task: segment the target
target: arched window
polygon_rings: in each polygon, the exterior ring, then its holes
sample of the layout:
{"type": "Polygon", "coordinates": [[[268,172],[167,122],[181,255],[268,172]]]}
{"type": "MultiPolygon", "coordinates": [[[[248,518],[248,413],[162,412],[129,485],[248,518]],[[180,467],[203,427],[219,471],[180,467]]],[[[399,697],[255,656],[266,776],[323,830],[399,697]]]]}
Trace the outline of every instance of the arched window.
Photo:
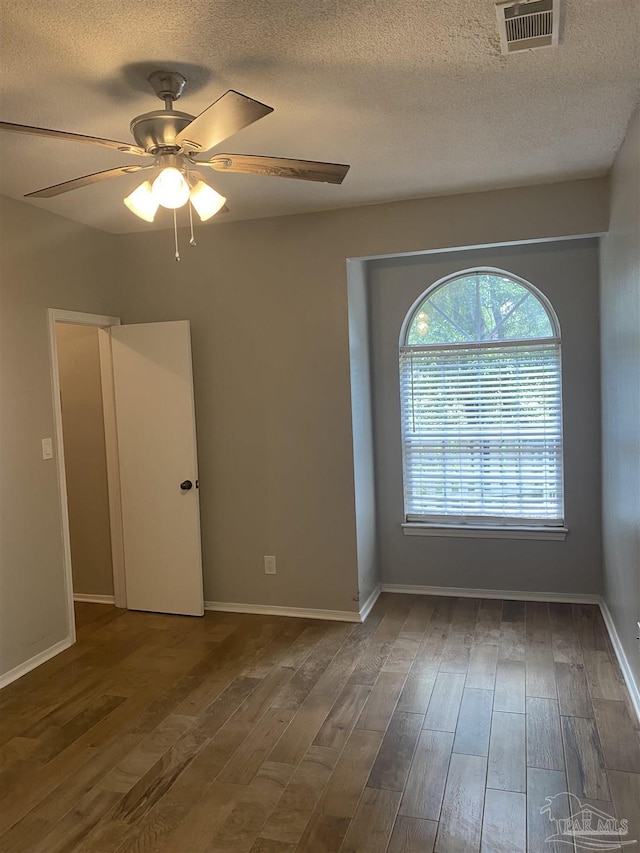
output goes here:
{"type": "Polygon", "coordinates": [[[562,413],[560,335],[558,321],[547,299],[534,286],[500,270],[480,269],[456,274],[432,285],[411,308],[403,325],[400,342],[400,377],[405,509],[406,521],[426,524],[563,526],[562,413]]]}

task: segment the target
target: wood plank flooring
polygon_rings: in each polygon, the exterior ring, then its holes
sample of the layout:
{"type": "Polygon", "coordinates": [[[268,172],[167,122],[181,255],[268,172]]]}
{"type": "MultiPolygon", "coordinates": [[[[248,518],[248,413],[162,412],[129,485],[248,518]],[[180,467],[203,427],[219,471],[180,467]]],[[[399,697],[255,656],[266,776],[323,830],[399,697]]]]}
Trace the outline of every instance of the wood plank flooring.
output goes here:
{"type": "Polygon", "coordinates": [[[597,607],[383,594],[364,625],[210,612],[200,619],[123,611],[105,605],[77,604],[78,644],[0,692],[0,852],[5,853],[472,853],[548,853],[574,850],[565,842],[547,842],[555,827],[541,810],[552,797],[553,817],[566,816],[575,799],[629,822],[627,840],[640,838],[640,730],[597,607]]]}

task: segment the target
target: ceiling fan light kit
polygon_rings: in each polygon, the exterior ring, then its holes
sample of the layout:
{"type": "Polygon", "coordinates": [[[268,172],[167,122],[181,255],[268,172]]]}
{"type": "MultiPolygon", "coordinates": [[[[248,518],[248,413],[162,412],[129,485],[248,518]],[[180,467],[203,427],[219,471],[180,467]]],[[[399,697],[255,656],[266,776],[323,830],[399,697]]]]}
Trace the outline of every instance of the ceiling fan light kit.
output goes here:
{"type": "Polygon", "coordinates": [[[188,204],[191,229],[190,245],[195,245],[192,221],[192,207],[203,222],[226,209],[226,199],[204,180],[199,170],[205,168],[228,172],[270,176],[337,184],[341,184],[349,169],[348,165],[254,155],[216,154],[207,159],[198,160],[195,156],[209,151],[240,130],[273,112],[272,108],[233,90],[228,91],[196,117],[173,109],[174,102],[180,97],[187,82],[185,77],[177,71],[158,70],[149,75],[148,81],[156,94],[164,102],[165,108],[136,116],[131,122],[130,129],[137,145],[78,134],[4,122],[0,122],[0,130],[92,144],[120,152],[154,159],[154,165],[131,165],[112,169],[68,181],[27,194],[31,197],[48,198],[101,181],[133,172],[154,169],[155,175],[152,181],[146,180],[123,200],[130,211],[143,220],[153,222],[160,206],[173,210],[176,255],[178,261],[176,210],[188,204]]]}

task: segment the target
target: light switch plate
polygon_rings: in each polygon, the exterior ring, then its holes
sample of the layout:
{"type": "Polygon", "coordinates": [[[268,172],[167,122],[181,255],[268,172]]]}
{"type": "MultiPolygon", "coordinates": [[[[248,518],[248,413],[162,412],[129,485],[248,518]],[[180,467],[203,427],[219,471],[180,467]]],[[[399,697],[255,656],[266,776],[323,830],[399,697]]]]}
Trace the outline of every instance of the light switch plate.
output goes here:
{"type": "Polygon", "coordinates": [[[53,459],[52,438],[43,438],[42,441],[42,456],[43,460],[53,459]]]}

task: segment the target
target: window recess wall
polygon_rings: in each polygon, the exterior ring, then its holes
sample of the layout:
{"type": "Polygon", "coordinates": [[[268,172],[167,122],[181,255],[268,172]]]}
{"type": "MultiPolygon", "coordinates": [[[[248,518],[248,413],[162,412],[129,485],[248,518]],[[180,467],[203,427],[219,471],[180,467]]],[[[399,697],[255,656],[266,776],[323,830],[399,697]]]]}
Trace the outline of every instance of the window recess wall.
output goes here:
{"type": "Polygon", "coordinates": [[[592,594],[600,591],[601,566],[599,445],[598,248],[595,240],[576,240],[375,260],[368,263],[368,283],[377,521],[380,569],[383,583],[413,585],[592,594]],[[553,304],[562,332],[563,371],[565,524],[569,531],[566,541],[447,537],[405,537],[401,526],[404,521],[398,347],[401,327],[411,306],[430,285],[443,278],[477,266],[503,269],[533,284],[553,304]]]}

